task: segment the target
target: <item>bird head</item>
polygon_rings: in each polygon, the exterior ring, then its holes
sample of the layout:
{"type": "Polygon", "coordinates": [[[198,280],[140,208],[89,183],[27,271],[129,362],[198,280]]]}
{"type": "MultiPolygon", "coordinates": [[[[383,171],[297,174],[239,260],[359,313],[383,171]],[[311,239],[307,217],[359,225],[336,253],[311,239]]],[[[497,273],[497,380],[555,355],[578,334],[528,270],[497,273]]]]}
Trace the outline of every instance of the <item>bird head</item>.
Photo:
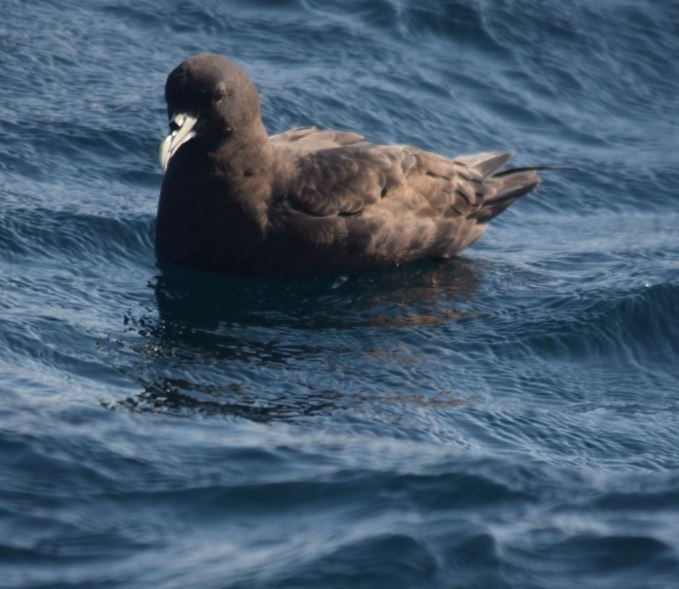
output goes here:
{"type": "Polygon", "coordinates": [[[167,170],[170,160],[183,145],[193,140],[200,140],[209,147],[238,136],[260,121],[259,97],[255,85],[241,68],[225,57],[210,53],[202,53],[185,60],[169,74],[165,87],[165,93],[170,131],[161,144],[159,157],[163,172],[167,170]]]}

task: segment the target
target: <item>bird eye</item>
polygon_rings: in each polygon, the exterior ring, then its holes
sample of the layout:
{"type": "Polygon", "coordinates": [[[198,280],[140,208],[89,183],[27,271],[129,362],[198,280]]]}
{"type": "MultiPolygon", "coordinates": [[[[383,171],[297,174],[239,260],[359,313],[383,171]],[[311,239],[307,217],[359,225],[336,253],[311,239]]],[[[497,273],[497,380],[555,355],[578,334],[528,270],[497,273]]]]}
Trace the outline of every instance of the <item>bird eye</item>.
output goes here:
{"type": "Polygon", "coordinates": [[[213,100],[214,102],[218,102],[222,100],[226,94],[226,90],[223,85],[219,85],[216,89],[213,96],[213,100]]]}

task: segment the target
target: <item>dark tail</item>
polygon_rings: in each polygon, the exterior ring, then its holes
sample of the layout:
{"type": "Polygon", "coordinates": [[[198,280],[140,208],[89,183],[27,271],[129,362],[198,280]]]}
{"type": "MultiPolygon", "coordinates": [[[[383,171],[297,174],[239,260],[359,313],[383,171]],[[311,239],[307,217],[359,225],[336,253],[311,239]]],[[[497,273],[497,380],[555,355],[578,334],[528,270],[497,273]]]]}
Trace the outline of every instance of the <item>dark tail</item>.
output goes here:
{"type": "Polygon", "coordinates": [[[541,182],[536,171],[550,169],[550,166],[536,166],[516,168],[502,171],[498,171],[512,158],[512,152],[487,152],[466,158],[466,163],[482,174],[484,192],[482,206],[470,214],[468,218],[476,219],[478,223],[486,223],[498,215],[511,205],[515,200],[537,188],[541,182]]]}
{"type": "Polygon", "coordinates": [[[509,207],[515,200],[537,188],[540,184],[540,180],[536,173],[539,168],[519,168],[502,172],[488,178],[483,184],[488,188],[481,208],[471,215],[480,223],[486,223],[509,207]]]}
{"type": "Polygon", "coordinates": [[[502,171],[498,171],[510,160],[513,154],[509,152],[486,152],[455,158],[456,161],[474,169],[482,175],[483,179],[484,195],[481,207],[468,215],[468,218],[476,219],[478,223],[485,223],[498,215],[511,205],[515,200],[537,188],[540,184],[540,179],[537,174],[538,171],[551,170],[579,170],[574,167],[542,165],[516,168],[502,171]]]}

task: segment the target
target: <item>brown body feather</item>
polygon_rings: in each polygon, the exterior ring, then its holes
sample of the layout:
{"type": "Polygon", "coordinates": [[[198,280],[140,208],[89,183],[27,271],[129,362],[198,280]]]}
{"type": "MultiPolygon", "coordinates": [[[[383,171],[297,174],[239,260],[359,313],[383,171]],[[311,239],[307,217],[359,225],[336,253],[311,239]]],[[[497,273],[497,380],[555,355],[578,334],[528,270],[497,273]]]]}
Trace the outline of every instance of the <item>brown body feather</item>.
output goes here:
{"type": "MultiPolygon", "coordinates": [[[[157,228],[158,252],[181,264],[230,273],[323,269],[355,269],[406,263],[423,257],[444,258],[454,256],[481,236],[487,222],[540,183],[534,169],[500,171],[512,155],[505,152],[488,152],[451,159],[406,145],[378,145],[366,142],[360,134],[340,131],[321,131],[308,126],[267,137],[256,107],[256,115],[239,129],[231,129],[225,141],[190,140],[172,159],[161,190],[157,228]]],[[[173,95],[167,89],[169,107],[173,95]]]]}

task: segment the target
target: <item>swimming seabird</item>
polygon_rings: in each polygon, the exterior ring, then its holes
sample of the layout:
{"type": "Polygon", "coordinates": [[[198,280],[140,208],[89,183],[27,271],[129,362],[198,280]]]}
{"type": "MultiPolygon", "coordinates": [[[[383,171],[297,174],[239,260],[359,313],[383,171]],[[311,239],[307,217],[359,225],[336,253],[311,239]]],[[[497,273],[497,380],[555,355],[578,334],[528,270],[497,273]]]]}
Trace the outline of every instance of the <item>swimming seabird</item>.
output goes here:
{"type": "Polygon", "coordinates": [[[359,133],[302,127],[269,136],[262,122],[257,89],[245,72],[228,58],[206,52],[186,59],[168,75],[165,92],[171,131],[161,144],[160,158],[164,173],[155,228],[157,254],[183,266],[231,274],[317,270],[351,270],[400,264],[423,258],[446,259],[456,255],[480,237],[489,221],[540,183],[534,167],[501,171],[512,153],[495,151],[449,158],[408,145],[380,145],[367,142],[359,133]]]}

